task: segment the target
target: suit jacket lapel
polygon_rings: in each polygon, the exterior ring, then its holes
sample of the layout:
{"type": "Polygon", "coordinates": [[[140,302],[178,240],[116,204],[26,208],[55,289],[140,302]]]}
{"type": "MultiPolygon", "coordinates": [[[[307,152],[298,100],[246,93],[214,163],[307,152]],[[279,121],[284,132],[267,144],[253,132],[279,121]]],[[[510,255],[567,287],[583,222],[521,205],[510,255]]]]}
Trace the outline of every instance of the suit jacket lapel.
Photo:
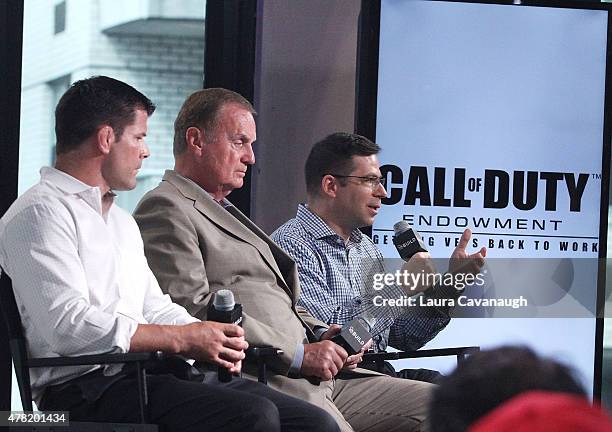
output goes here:
{"type": "Polygon", "coordinates": [[[279,246],[274,243],[270,237],[247,217],[238,209],[226,200],[229,205],[225,208],[230,213],[246,227],[261,239],[269,247],[264,247],[262,254],[271,265],[275,271],[285,283],[292,291],[294,297],[294,304],[300,295],[297,272],[297,267],[291,257],[282,250],[279,246]]]}
{"type": "MultiPolygon", "coordinates": [[[[238,209],[226,200],[226,204],[230,204],[224,209],[230,213],[247,228],[259,237],[268,247],[258,249],[262,255],[275,272],[280,279],[285,284],[284,288],[288,293],[292,299],[293,306],[295,306],[299,298],[300,293],[299,284],[299,280],[297,272],[297,267],[291,257],[287,254],[269,238],[265,232],[263,231],[238,209]],[[279,269],[284,269],[284,272],[279,269]]],[[[299,319],[305,329],[308,340],[312,342],[318,340],[311,328],[304,321],[300,315],[296,313],[297,318],[299,319]]]]}
{"type": "Polygon", "coordinates": [[[297,284],[293,283],[291,288],[288,282],[294,282],[290,271],[296,267],[288,256],[289,262],[284,262],[275,252],[278,248],[268,236],[255,224],[234,206],[226,200],[229,205],[225,208],[242,226],[247,228],[252,234],[256,235],[259,240],[255,246],[268,264],[275,272],[280,279],[291,293],[295,304],[299,295],[299,289],[297,284]],[[279,264],[287,271],[283,272],[279,267],[279,264]],[[263,242],[265,246],[260,243],[263,242]]]}

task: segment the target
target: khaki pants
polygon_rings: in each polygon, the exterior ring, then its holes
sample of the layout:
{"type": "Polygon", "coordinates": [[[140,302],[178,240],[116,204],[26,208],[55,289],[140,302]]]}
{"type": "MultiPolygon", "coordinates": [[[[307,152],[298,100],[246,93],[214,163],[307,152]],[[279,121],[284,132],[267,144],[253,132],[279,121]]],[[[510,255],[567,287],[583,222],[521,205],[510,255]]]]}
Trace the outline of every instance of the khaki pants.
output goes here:
{"type": "Polygon", "coordinates": [[[334,380],[328,388],[324,409],[335,418],[343,432],[355,431],[360,432],[369,432],[422,431],[432,390],[436,386],[427,383],[383,376],[366,376],[334,380]]]}
{"type": "MultiPolygon", "coordinates": [[[[341,373],[332,381],[320,382],[303,378],[290,378],[286,376],[270,374],[268,378],[268,385],[275,389],[322,408],[333,416],[343,432],[401,432],[423,431],[431,394],[436,385],[424,382],[392,377],[361,369],[351,373],[341,373]]],[[[246,372],[243,366],[243,376],[255,380],[256,374],[246,372]]]]}

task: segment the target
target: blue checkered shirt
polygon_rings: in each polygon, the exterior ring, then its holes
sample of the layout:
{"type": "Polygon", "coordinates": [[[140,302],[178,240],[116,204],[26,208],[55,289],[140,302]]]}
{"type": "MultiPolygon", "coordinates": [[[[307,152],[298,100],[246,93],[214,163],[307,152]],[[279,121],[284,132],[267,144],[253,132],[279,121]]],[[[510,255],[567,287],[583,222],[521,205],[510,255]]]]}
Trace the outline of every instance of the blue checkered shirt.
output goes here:
{"type": "MultiPolygon", "coordinates": [[[[305,206],[300,204],[295,218],[290,220],[276,230],[270,237],[295,260],[298,266],[301,291],[299,303],[317,318],[326,323],[343,325],[355,317],[368,316],[377,318],[371,330],[375,351],[384,351],[388,345],[401,350],[415,350],[423,346],[445,327],[450,320],[447,309],[413,306],[407,308],[375,307],[372,300],[375,294],[390,298],[399,298],[404,292],[397,286],[386,287],[381,291],[374,291],[371,286],[373,273],[384,273],[384,263],[382,255],[373,242],[358,229],[354,230],[346,243],[324,221],[305,206]]],[[[450,290],[436,288],[432,297],[448,297],[458,295],[452,286],[450,290]]]]}

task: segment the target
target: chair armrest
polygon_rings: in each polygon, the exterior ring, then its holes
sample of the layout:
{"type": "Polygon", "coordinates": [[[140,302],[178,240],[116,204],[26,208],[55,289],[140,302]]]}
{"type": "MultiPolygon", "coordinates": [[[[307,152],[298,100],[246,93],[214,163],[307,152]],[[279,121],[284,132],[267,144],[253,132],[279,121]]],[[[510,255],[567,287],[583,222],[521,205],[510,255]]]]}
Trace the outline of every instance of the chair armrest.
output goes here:
{"type": "Polygon", "coordinates": [[[107,364],[126,363],[143,362],[153,360],[161,360],[165,355],[160,351],[155,352],[144,352],[124,353],[102,354],[77,356],[63,357],[56,357],[36,358],[28,359],[28,367],[35,368],[33,367],[69,366],[84,365],[107,364]]]}
{"type": "Polygon", "coordinates": [[[284,354],[281,349],[271,346],[265,345],[267,346],[256,346],[248,348],[246,352],[246,356],[254,358],[257,360],[262,359],[264,360],[284,354]]]}
{"type": "Polygon", "coordinates": [[[281,349],[271,346],[265,345],[267,346],[258,346],[250,347],[245,353],[247,357],[251,359],[255,359],[258,369],[258,380],[260,383],[267,384],[267,368],[266,361],[271,358],[276,357],[283,354],[283,351],[281,349]]]}
{"type": "Polygon", "coordinates": [[[410,358],[420,358],[444,356],[457,356],[459,361],[463,359],[466,355],[479,351],[481,347],[475,346],[467,346],[465,347],[456,347],[410,351],[371,353],[364,354],[363,359],[364,362],[374,362],[396,360],[410,358]]]}
{"type": "Polygon", "coordinates": [[[148,399],[145,367],[144,363],[148,361],[156,361],[164,358],[164,354],[160,351],[152,352],[116,353],[76,356],[64,357],[52,357],[27,359],[27,365],[29,368],[42,367],[49,367],[53,366],[58,367],[68,366],[87,365],[130,363],[135,363],[137,370],[137,378],[139,401],[139,408],[141,423],[147,423],[148,413],[148,399]]]}

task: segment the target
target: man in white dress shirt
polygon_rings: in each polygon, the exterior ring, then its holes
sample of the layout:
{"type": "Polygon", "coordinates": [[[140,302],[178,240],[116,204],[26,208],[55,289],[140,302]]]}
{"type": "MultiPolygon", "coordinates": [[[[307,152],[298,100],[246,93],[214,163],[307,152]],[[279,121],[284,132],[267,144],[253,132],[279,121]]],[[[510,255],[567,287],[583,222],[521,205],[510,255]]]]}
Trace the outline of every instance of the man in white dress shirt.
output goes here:
{"type": "MultiPolygon", "coordinates": [[[[131,86],[111,78],[101,76],[78,81],[62,97],[56,109],[57,158],[55,168],[42,168],[40,182],[21,196],[0,220],[0,266],[11,277],[31,356],[38,357],[79,355],[112,352],[162,351],[228,368],[239,373],[247,344],[239,326],[197,320],[163,294],[147,264],[139,231],[132,217],[114,204],[115,191],[133,189],[136,185],[136,175],[149,151],[145,143],[148,118],[155,108],[151,101],[131,86]]],[[[300,430],[338,430],[333,419],[318,408],[276,392],[261,384],[237,378],[226,384],[219,383],[215,372],[194,378],[192,368],[182,360],[174,358],[148,378],[150,419],[164,430],[190,431],[221,430],[300,430]]],[[[62,368],[50,367],[31,370],[34,400],[43,410],[70,410],[71,420],[118,421],[138,421],[136,374],[126,368],[83,366],[62,368]]]]}

